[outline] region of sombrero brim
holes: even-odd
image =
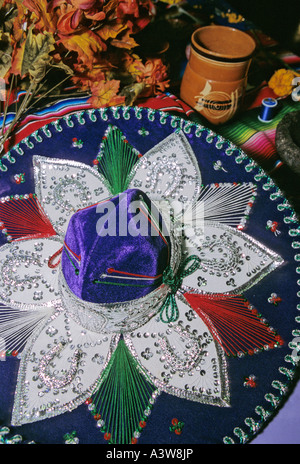
[[[157,145],[172,134],[181,132],[185,136],[198,162],[202,185],[210,186],[251,184],[255,186],[255,199],[245,211],[242,224],[224,226],[225,231],[231,228],[238,240],[241,229],[260,247],[260,254],[272,250],[275,256],[281,256],[280,266],[271,273],[267,272],[251,286],[243,288],[243,296],[268,327],[277,330],[281,343],[269,349],[258,349],[230,352],[230,346],[234,346],[237,332],[233,327],[235,322],[225,317],[224,310],[232,311],[220,296],[217,309],[211,307],[206,300],[202,305],[206,310],[208,332],[214,328],[222,334],[222,342],[217,350],[226,365],[226,371],[224,391],[230,396],[230,407],[224,407],[223,401],[216,402],[210,401],[197,402],[190,400],[188,396],[176,395],[172,389],[165,388],[157,398],[146,425],[142,424],[138,440],[138,444],[195,444],[246,443],[252,440],[275,414],[292,389],[295,381],[298,354],[295,342],[298,331],[298,247],[299,225],[292,209],[274,183],[258,166],[236,147],[210,130],[190,121],[149,109],[120,107],[86,111],[69,115],[39,130],[13,148],[0,162],[0,184],[2,204],[18,195],[22,196],[35,193],[35,180],[32,160],[34,156],[77,162],[94,167],[101,142],[109,124],[117,126],[129,142],[142,155],[149,152]],[[107,438],[95,424],[86,404],[81,404],[70,413],[12,428],[13,433],[22,435],[25,441],[33,441],[37,443],[62,443],[65,435],[76,427],[76,434],[81,444],[107,443]],[[20,360],[6,352],[6,359],[1,364],[0,412],[3,423],[10,426]],[[13,237],[9,227],[2,226],[1,247],[20,239],[15,227]],[[190,295],[187,300],[199,315],[197,294],[187,290]],[[248,320],[243,321],[241,337],[245,341],[248,328]],[[224,290],[216,289],[215,293],[228,296]],[[15,222],[23,221],[23,212],[18,220],[15,216]],[[245,250],[240,251],[247,253],[250,244],[245,244]],[[239,201],[238,193],[234,200]],[[226,327],[222,329],[224,319]]]

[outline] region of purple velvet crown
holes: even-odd
[[[71,217],[66,234],[62,256],[62,270],[67,283],[72,292],[78,297],[83,300],[95,303],[108,303],[130,301],[144,296],[162,284],[162,275],[170,260],[170,242],[165,223],[157,209],[144,192],[132,188],[111,199],[78,211]]]

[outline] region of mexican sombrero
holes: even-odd
[[[4,424],[1,440],[46,443],[76,442],[90,444],[209,444],[250,442],[275,413],[292,387],[298,362],[297,339],[299,225],[294,212],[278,188],[259,166],[228,141],[199,124],[151,109],[116,107],[70,114],[38,130],[10,150],[0,162],[0,211],[1,231],[0,315],[1,361],[0,417]]]

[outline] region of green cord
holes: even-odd
[[[169,265],[163,273],[163,283],[169,286],[170,292],[167,297],[161,308],[160,313],[160,319],[163,323],[167,323],[174,322],[178,319],[179,313],[177,305],[175,296],[177,291],[180,287],[184,278],[190,275],[196,271],[200,267],[201,261],[199,257],[195,255],[191,255],[183,262],[178,271],[176,275],[173,274],[173,271]],[[189,263],[191,263],[189,267]]]

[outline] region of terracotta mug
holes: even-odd
[[[214,124],[221,124],[232,118],[236,113],[240,106],[247,83],[247,77],[252,57],[256,47],[255,41],[247,34],[237,29],[225,26],[212,25],[199,28],[192,34],[189,60],[183,76],[180,91],[180,98],[205,117],[210,122]]]

